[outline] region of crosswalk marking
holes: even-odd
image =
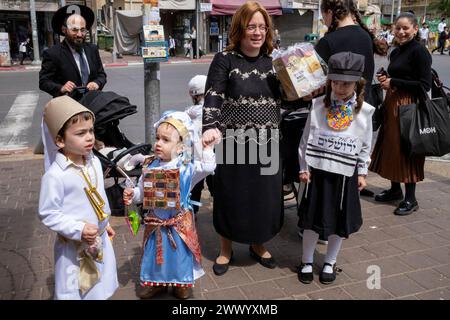
[[[32,124],[34,112],[38,102],[39,94],[37,91],[21,91],[17,96],[7,115],[0,124],[0,150],[14,150],[26,148],[30,146],[30,142],[28,141],[29,131]]]

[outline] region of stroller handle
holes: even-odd
[[[120,153],[119,155],[114,158],[114,160],[111,160],[112,163],[117,164],[122,158],[128,154],[132,153],[134,151],[144,148],[150,147],[151,149],[151,144],[147,144],[143,143],[144,144],[139,144],[129,148]]]

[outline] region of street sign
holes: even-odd
[[[149,41],[164,41],[164,30],[162,25],[145,25],[143,26],[144,34],[144,38],[146,42]]]

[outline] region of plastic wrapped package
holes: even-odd
[[[306,43],[298,43],[285,49],[277,50],[272,53],[273,59],[273,66],[282,85],[285,97],[289,101],[296,100],[309,94],[318,89],[326,83],[327,66],[314,49],[313,44],[304,42]]]

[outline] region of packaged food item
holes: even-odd
[[[314,49],[311,43],[306,42],[304,43],[298,43],[285,49],[277,50],[273,52],[273,66],[282,85],[285,97],[289,101],[296,100],[309,94],[318,89],[326,83],[327,66]]]

